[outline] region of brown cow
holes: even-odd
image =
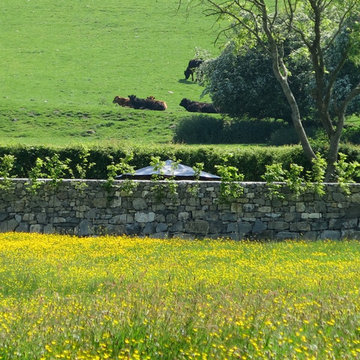
[[[218,113],[217,109],[215,108],[213,104],[194,101],[192,101],[186,98],[183,98],[180,103],[179,105],[185,108],[187,111],[192,112],[211,113]]]
[[[120,106],[125,107],[129,107],[131,106],[130,101],[130,100],[131,99],[122,97],[116,96],[115,95],[115,99],[114,97],[113,103],[117,103]]]
[[[151,96],[147,97],[146,99],[142,99],[137,97],[134,95],[129,95],[130,105],[132,107],[136,109],[144,109],[157,110],[162,111],[167,109],[167,105],[164,101],[156,100],[155,97]]]

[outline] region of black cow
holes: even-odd
[[[192,101],[186,98],[183,98],[180,103],[179,105],[185,108],[187,111],[192,112],[211,113],[218,113],[217,109],[215,108],[213,104],[194,101]]]
[[[189,61],[187,69],[184,71],[185,79],[187,80],[190,76],[191,74],[192,80],[193,82],[194,80],[194,75],[195,69],[199,67],[203,62],[203,60],[199,59],[193,59]]]

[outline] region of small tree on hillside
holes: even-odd
[[[317,115],[327,135],[329,142],[329,148],[327,156],[328,167],[326,176],[326,180],[330,180],[334,175],[335,171],[334,164],[338,157],[339,144],[341,135],[343,131],[346,111],[349,104],[360,92],[360,83],[353,84],[341,97],[334,93],[334,85],[341,73],[347,60],[351,59],[354,63],[360,61],[360,34],[359,30],[360,8],[360,0],[276,0],[272,1],[260,0],[191,0],[206,4],[205,14],[209,16],[217,16],[218,21],[227,20],[223,33],[234,40],[238,48],[245,48],[261,46],[263,50],[272,59],[272,69],[276,78],[279,83],[291,110],[291,118],[305,154],[310,160],[316,157],[302,124],[301,110],[289,82],[290,72],[284,58],[284,43],[291,37],[295,36],[302,42],[298,52],[300,56],[308,56],[311,62],[314,85],[313,94]],[[334,47],[338,49],[331,62],[327,62],[327,53]]]

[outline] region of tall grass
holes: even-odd
[[[62,236],[27,234],[1,234],[0,239],[0,358],[5,359],[278,359],[357,359],[360,353],[359,339],[360,323],[359,308],[360,244],[354,241],[336,242],[327,241],[315,242],[252,243],[248,242],[159,240],[119,237],[79,238]]]

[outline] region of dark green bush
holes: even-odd
[[[174,142],[178,143],[199,144],[203,144],[222,143],[220,141],[224,126],[223,120],[221,119],[205,115],[195,115],[193,116],[184,118],[180,122],[176,128],[174,138]]]
[[[251,119],[246,117],[241,119],[222,119],[204,115],[195,115],[183,119],[175,129],[174,142],[180,143],[197,144],[263,144],[268,142],[272,133],[278,130],[290,126],[282,120],[266,119]]]
[[[298,144],[299,142],[299,138],[296,132],[294,127],[290,124],[289,126],[281,128],[273,132],[270,137],[269,144],[270,145],[278,146],[287,145]],[[305,123],[304,127],[305,127],[307,135],[311,138],[316,137],[316,136],[318,129],[315,125]]]
[[[342,137],[342,141],[344,142],[348,142],[354,144],[360,144],[360,126],[350,126],[345,128]]]

